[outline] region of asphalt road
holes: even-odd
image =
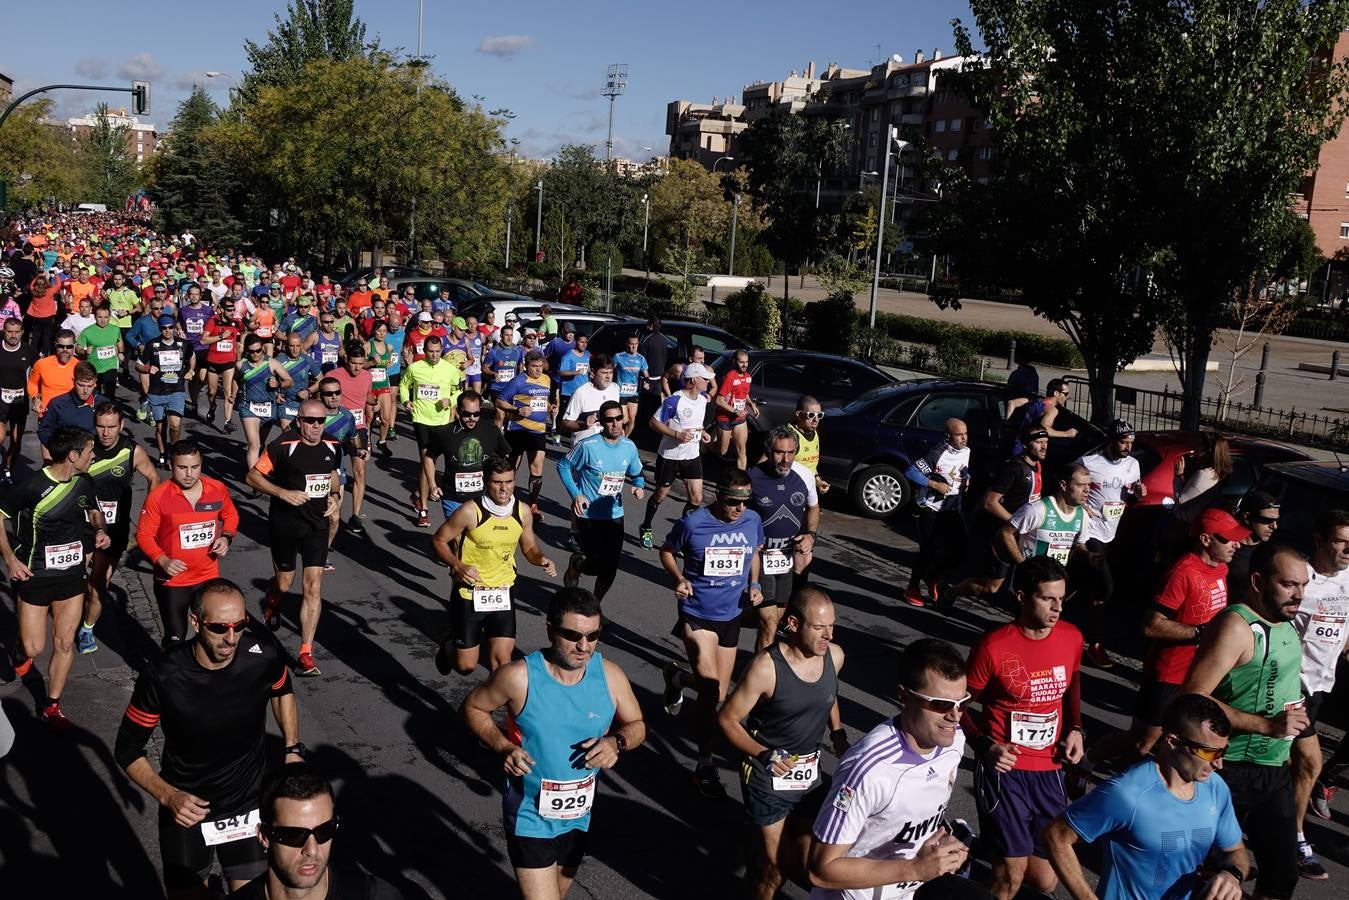
[[[446,571],[430,557],[430,530],[413,526],[406,488],[414,473],[412,440],[396,441],[397,457],[371,465],[365,539],[339,536],[316,647],[323,677],[296,680],[303,736],[317,765],[337,783],[343,827],[334,857],[356,861],[402,888],[408,897],[516,896],[500,823],[500,765],[465,730],[456,712],[468,690],[484,677],[438,676],[433,663],[434,638],[445,626]],[[114,585],[114,598],[98,627],[99,652],[78,658],[62,704],[77,727],[63,736],[48,735],[34,715],[41,680],[0,685],[0,703],[18,731],[16,748],[0,764],[0,882],[12,897],[27,889],[45,897],[154,898],[161,896],[154,807],[112,762],[111,748],[137,669],[158,644],[160,627],[150,594],[150,566],[136,555]],[[627,542],[621,574],[607,601],[602,652],[625,668],[647,717],[649,740],[602,778],[587,858],[570,898],[740,897],[743,871],[741,807],[731,758],[720,759],[729,800],[702,800],[687,777],[695,755],[687,734],[692,702],[675,721],[661,710],[659,667],[683,654],[669,631],[675,617],[674,595],[653,551],[643,551],[635,538],[641,510],[629,499]],[[966,647],[1004,614],[962,602],[950,617],[898,604],[899,585],[906,584],[913,545],[886,525],[845,514],[840,490],[826,500],[813,578],[832,593],[839,611],[835,638],[848,655],[841,679],[841,717],[854,738],[892,714],[896,651],[918,635],[936,636]],[[240,537],[221,569],[243,586],[255,615],[270,571],[265,502],[238,499],[243,518]],[[1123,724],[1136,692],[1136,663],[1127,660],[1110,672],[1087,668],[1084,692],[1089,733]],[[1338,801],[1334,823],[1309,822],[1309,834],[1333,876],[1329,883],[1302,882],[1297,897],[1340,897],[1349,879],[1349,806]],[[519,648],[528,653],[544,644],[543,614],[552,583],[525,563],[519,593]],[[240,442],[189,421],[207,451],[207,472],[238,485],[244,466]],[[540,536],[559,568],[566,564],[563,490],[548,465]],[[976,822],[967,757],[952,802],[952,815]],[[289,599],[280,636],[289,653],[297,651],[298,597]],[[9,592],[0,607],[0,641],[10,642],[16,630]],[[681,505],[671,499],[656,526],[658,542]],[[753,633],[741,632],[742,664],[752,646]],[[144,439],[149,429],[132,422],[131,432]],[[805,897],[806,891],[790,887],[783,896]],[[36,445],[28,437],[27,458],[36,458]]]

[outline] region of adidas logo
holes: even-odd
[[[929,782],[936,779],[940,777],[936,770],[933,767],[929,766],[926,778],[925,780]]]
[[[248,652],[256,654],[261,654],[262,652],[259,644],[255,644],[251,646]]]

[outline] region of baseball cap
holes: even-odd
[[[1204,533],[1215,534],[1229,541],[1242,541],[1251,535],[1250,530],[1241,525],[1230,513],[1216,507],[1205,510],[1191,528],[1192,536],[1197,536]]]
[[[171,315],[166,314],[159,317],[158,324],[161,328],[175,324],[175,318]]]
[[[568,322],[564,322],[561,329],[563,333],[574,333],[576,329],[572,323]]]
[[[505,322],[518,323],[520,319],[518,315],[514,312],[510,312],[505,315],[504,320]]]
[[[467,328],[466,320],[462,317],[456,316],[452,320],[452,325],[456,328],[463,330]]]
[[[282,286],[279,282],[274,282],[270,284],[270,288],[276,290],[280,290]]]
[[[431,313],[423,311],[418,314],[418,322],[424,323],[432,321],[432,317]]]
[[[687,379],[696,377],[710,380],[711,376],[706,366],[699,363],[690,363],[683,369],[683,377]]]
[[[1117,418],[1112,421],[1107,428],[1107,435],[1112,439],[1135,435],[1135,429],[1129,421],[1121,418]]]
[[[302,296],[297,299],[297,306],[306,307],[311,305],[311,299],[307,296]]]

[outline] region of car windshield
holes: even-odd
[[[473,289],[478,293],[484,295],[492,292],[490,288],[480,283],[474,282],[472,284]]]
[[[859,411],[876,399],[886,394],[894,392],[894,384],[885,384],[873,388],[864,392],[855,399],[843,407],[843,412],[854,413]]]

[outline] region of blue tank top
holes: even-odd
[[[283,391],[283,396],[288,403],[295,403],[298,399],[299,392],[308,389],[310,380],[315,368],[310,357],[302,353],[299,357],[293,359],[284,354],[278,355],[278,359],[293,381],[292,387]]]
[[[518,742],[535,762],[530,773],[520,778],[507,776],[503,800],[503,815],[506,827],[518,837],[549,838],[574,830],[588,830],[595,788],[584,789],[585,779],[597,779],[599,770],[581,766],[577,745],[584,741],[606,735],[616,712],[607,685],[601,653],[593,654],[579,683],[567,687],[551,677],[541,649],[525,656],[528,684],[527,703],[513,723],[519,733]],[[546,800],[547,815],[541,814],[540,799]]]
[[[330,338],[319,332],[317,341],[310,349],[313,360],[320,372],[326,374],[338,367],[342,340],[340,335],[335,332]]]
[[[264,359],[261,363],[251,368],[245,363],[241,368],[244,387],[244,400],[248,403],[271,403],[274,398],[274,392],[268,388],[267,383],[271,377],[270,360]]]

